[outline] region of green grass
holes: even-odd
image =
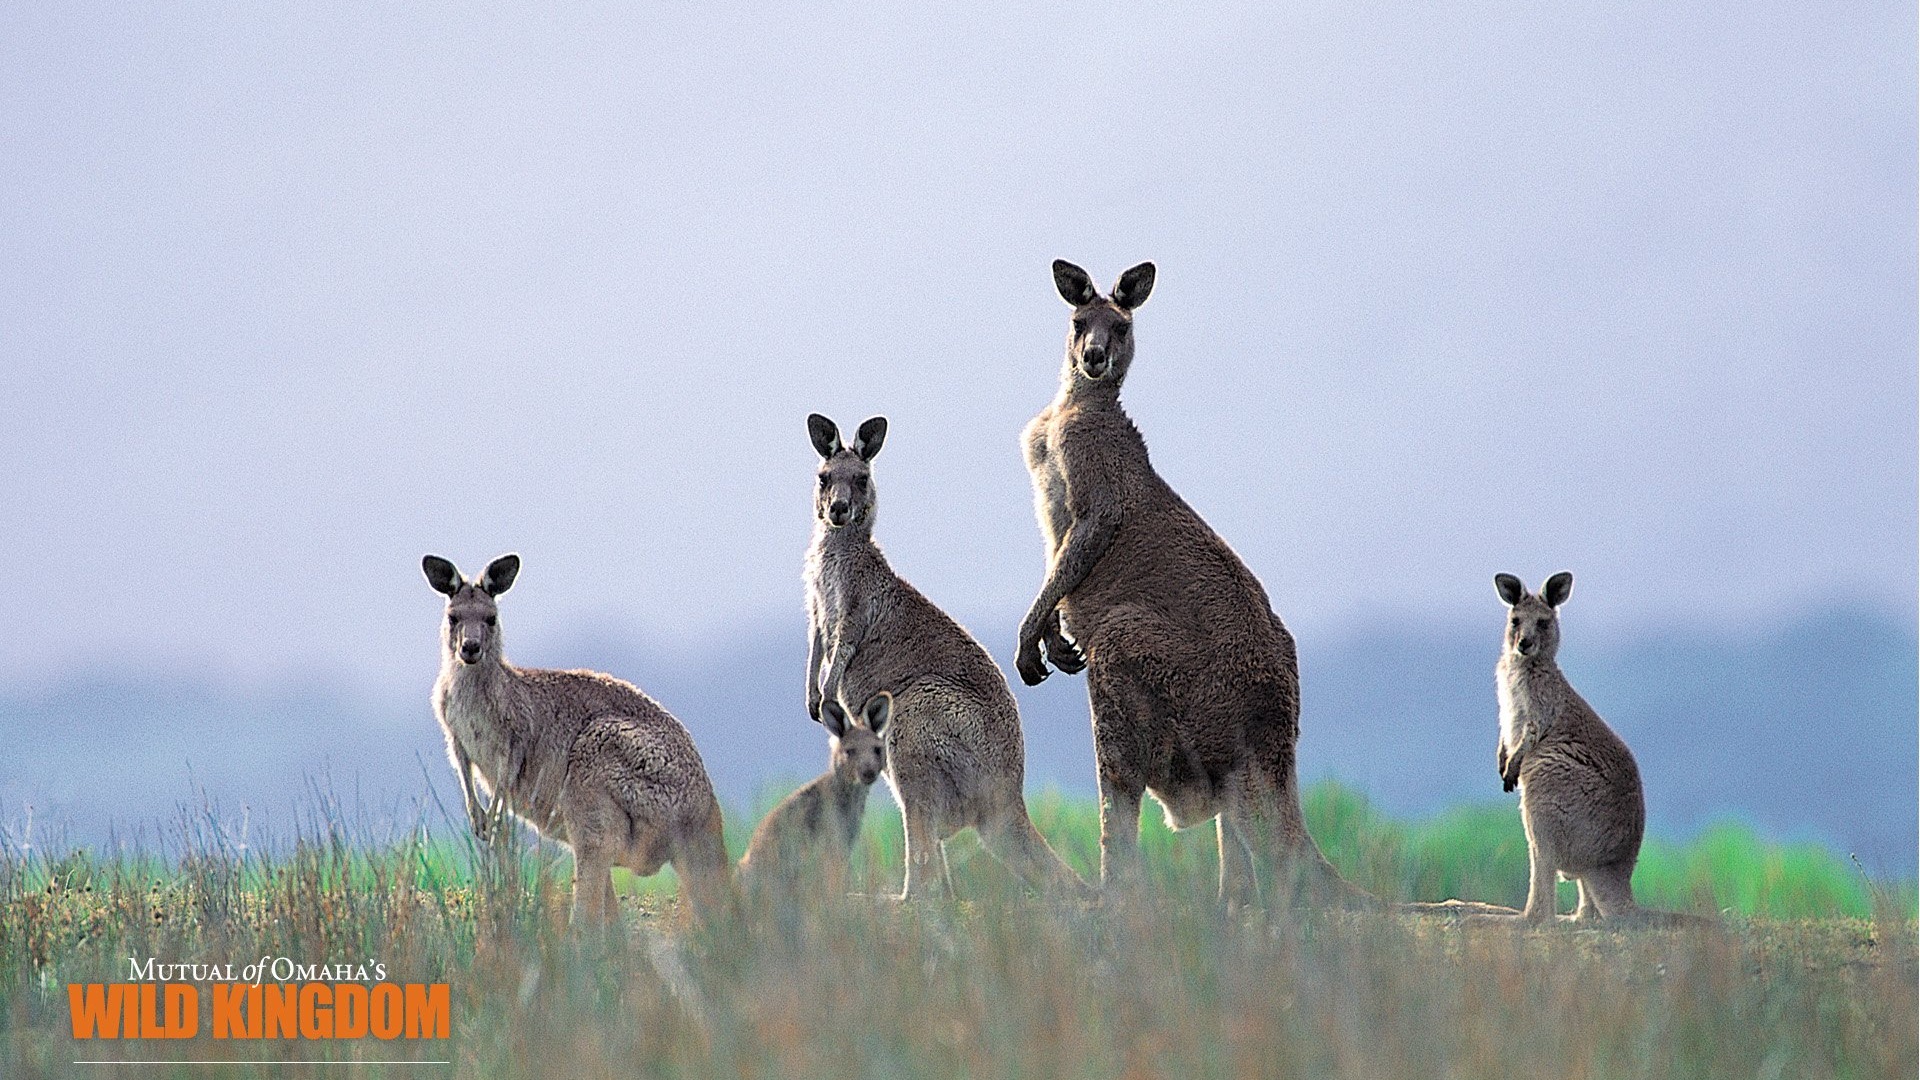
[[[1331,780],[1307,786],[1302,799],[1309,829],[1333,863],[1357,883],[1379,895],[1398,900],[1474,899],[1516,907],[1525,903],[1528,875],[1526,844],[1516,807],[1510,803],[1461,806],[1424,820],[1401,820],[1379,813],[1361,793]],[[1771,842],[1743,824],[1723,821],[1682,844],[1655,838],[1646,841],[1633,883],[1641,903],[1667,909],[1787,919],[1874,915],[1877,889],[1896,907],[1914,914],[1920,907],[1915,880],[1872,881],[1850,862],[1820,844]],[[1159,890],[1191,895],[1213,891],[1217,878],[1216,843],[1212,826],[1174,833],[1149,799],[1142,817],[1142,847],[1152,879]],[[1098,804],[1047,790],[1028,800],[1033,818],[1061,856],[1087,877],[1098,875]],[[862,841],[866,865],[893,868],[896,878],[904,856],[900,817],[886,792],[875,791]],[[995,888],[1005,885],[1005,875],[967,834],[950,843],[950,858],[957,875],[986,878]],[[753,824],[784,792],[773,791],[758,799],[752,814],[729,814],[729,849],[740,853]],[[670,872],[644,883],[622,875],[622,890],[669,896],[678,889]],[[1572,882],[1560,882],[1561,911],[1571,911],[1576,896]]]
[[[678,909],[669,875],[623,885],[623,933],[611,940],[566,932],[568,857],[550,845],[480,849],[463,836],[414,835],[377,843],[323,821],[282,854],[238,853],[190,822],[160,855],[30,857],[0,849],[0,1074],[77,1075],[76,1058],[335,1060],[451,1057],[455,1076],[1352,1076],[1357,1077],[1914,1076],[1919,1043],[1914,882],[1875,882],[1821,847],[1773,844],[1736,825],[1715,826],[1684,844],[1649,842],[1635,884],[1643,903],[1725,914],[1722,931],[1541,927],[1384,914],[1278,911],[1225,918],[1211,900],[1216,872],[1210,829],[1173,835],[1150,813],[1142,830],[1150,884],[1142,895],[1090,905],[1049,903],[1027,895],[968,837],[951,845],[960,901],[906,905],[870,896],[750,909],[739,919],[694,927]],[[77,1043],[68,1035],[65,983],[126,980],[128,956],[211,963],[284,956],[311,963],[378,959],[396,980],[452,983],[455,1035],[449,1042]],[[1524,845],[1512,806],[1460,808],[1421,822],[1384,817],[1352,791],[1324,783],[1306,792],[1309,825],[1343,873],[1386,897],[1520,902],[1527,878]],[[1097,865],[1097,809],[1085,801],[1043,793],[1030,803],[1043,833],[1082,872]],[[855,861],[855,886],[869,894],[899,887],[899,814],[878,793]],[[447,1075],[444,1071],[344,1065],[295,1075]],[[274,1065],[221,1066],[211,1076],[277,1075]],[[145,1067],[143,1075],[201,1075],[203,1066]],[[728,838],[737,854],[753,821],[740,814]]]

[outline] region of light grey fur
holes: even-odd
[[[574,923],[610,921],[616,914],[610,868],[620,864],[645,877],[670,862],[678,872],[697,913],[710,912],[730,894],[731,884],[719,806],[691,735],[668,711],[628,682],[597,672],[517,668],[504,659],[495,598],[510,586],[519,569],[518,555],[496,558],[477,581],[465,579],[448,560],[428,555],[422,565],[431,586],[448,597],[441,632],[442,666],[432,695],[474,832],[486,840],[505,811],[574,851]]]
[[[1520,809],[1529,847],[1530,881],[1524,917],[1531,922],[1555,915],[1555,872],[1578,883],[1577,919],[1622,917],[1639,912],[1630,887],[1646,821],[1638,766],[1625,743],[1572,687],[1556,663],[1560,637],[1558,609],[1571,593],[1572,574],[1563,572],[1548,579],[1540,594],[1528,593],[1517,576],[1497,574],[1496,589],[1509,609],[1502,653],[1495,671],[1501,724],[1496,763],[1506,790],[1520,789]]]
[[[886,731],[887,779],[904,816],[907,860],[903,896],[916,897],[931,891],[936,861],[940,886],[951,891],[942,842],[962,828],[975,827],[986,848],[1029,884],[1040,889],[1085,892],[1086,884],[1058,858],[1031,823],[1023,798],[1024,748],[1017,707],[1002,673],[970,634],[892,570],[872,535],[877,498],[869,464],[885,437],[886,421],[878,416],[863,423],[852,446],[843,444],[834,422],[817,414],[809,418],[810,436],[821,457],[815,501],[815,528],[805,565],[809,637],[807,708],[819,720],[823,700],[864,701],[883,689],[893,695],[892,720]]]
[[[859,835],[871,786],[885,769],[884,733],[891,714],[892,696],[880,691],[857,715],[850,716],[841,703],[829,699],[822,704],[822,719],[831,739],[828,771],[790,794],[758,825],[738,870],[743,884],[795,888],[802,879],[819,879],[828,890],[843,887],[851,849]]]
[[[1144,440],[1120,403],[1120,388],[1135,356],[1133,313],[1151,291],[1156,271],[1150,262],[1126,270],[1110,296],[1102,296],[1084,269],[1056,260],[1055,287],[1074,309],[1057,396],[1025,429],[1023,444],[1048,559],[1046,578],[1020,629],[1015,666],[1029,685],[1048,677],[1048,663],[1066,673],[1087,672],[1102,809],[1102,882],[1139,877],[1138,821],[1143,794],[1154,794],[1175,829],[1216,820],[1221,895],[1231,907],[1257,899],[1263,888],[1305,886],[1321,899],[1350,903],[1373,902],[1331,868],[1306,830],[1299,803],[1295,758],[1299,703],[1295,645],[1256,578],[1227,543],[1154,471]]]

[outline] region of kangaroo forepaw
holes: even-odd
[[[1015,664],[1018,672],[1025,684],[1031,686],[1038,685],[1050,675],[1046,662],[1043,658],[1039,638],[1030,639],[1023,639],[1016,656]]]
[[[1046,660],[1055,668],[1068,675],[1076,675],[1086,668],[1086,659],[1084,653],[1077,644],[1059,634],[1054,634],[1045,639]]]
[[[1520,775],[1521,758],[1517,756],[1512,756],[1506,762],[1501,773],[1504,791],[1511,792],[1516,788]]]

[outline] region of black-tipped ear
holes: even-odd
[[[820,721],[833,738],[843,738],[850,721],[844,709],[836,700],[822,701]]]
[[[463,584],[463,578],[453,563],[445,558],[434,555],[425,555],[422,562],[423,572],[431,587],[436,591],[450,596],[457,592]]]
[[[809,435],[813,446],[823,459],[830,457],[842,449],[841,438],[836,423],[823,415],[816,413],[809,415],[807,420]]]
[[[1510,607],[1518,604],[1524,596],[1526,591],[1524,585],[1520,579],[1513,575],[1499,572],[1494,578],[1496,589],[1502,601]]]
[[[1077,307],[1091,302],[1097,295],[1097,290],[1090,276],[1081,268],[1064,260],[1055,260],[1052,265],[1053,276],[1060,295],[1069,304]]]
[[[510,553],[499,557],[489,563],[477,584],[479,588],[490,596],[496,597],[507,591],[513,583],[520,569],[521,561],[519,555]]]
[[[863,422],[858,429],[853,449],[862,460],[871,461],[877,454],[883,445],[888,427],[888,420],[883,416],[874,416]]]
[[[1563,571],[1552,576],[1544,584],[1541,595],[1544,601],[1551,607],[1556,608],[1562,605],[1570,595],[1573,583],[1573,574]]]
[[[863,710],[863,716],[867,727],[876,735],[882,734],[890,719],[893,700],[890,693],[882,691],[875,694],[866,704]]]
[[[1155,265],[1151,262],[1144,262],[1124,271],[1112,293],[1112,300],[1122,308],[1129,311],[1143,304],[1151,293],[1155,280]]]

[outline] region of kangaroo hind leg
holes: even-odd
[[[980,829],[981,839],[991,854],[1035,891],[1049,895],[1089,896],[1092,890],[1080,876],[1060,858],[1033,824],[1023,805],[1017,805],[993,822]]]
[[[1218,897],[1230,916],[1243,907],[1260,904],[1260,885],[1256,859],[1246,830],[1241,826],[1239,814],[1233,810],[1223,810],[1216,819],[1219,868]]]
[[[1583,909],[1590,902],[1600,918],[1614,918],[1630,914],[1638,910],[1631,888],[1632,864],[1612,864],[1587,871],[1580,879]]]
[[[615,910],[612,906],[611,853],[599,844],[576,842],[571,922],[574,928],[581,930],[602,926],[612,920]]]
[[[1095,756],[1100,799],[1101,888],[1139,889],[1145,881],[1139,846],[1140,816],[1149,771],[1142,761],[1134,733],[1152,730],[1156,706],[1153,698],[1118,673],[1103,671],[1089,676],[1089,695],[1093,718]]]

